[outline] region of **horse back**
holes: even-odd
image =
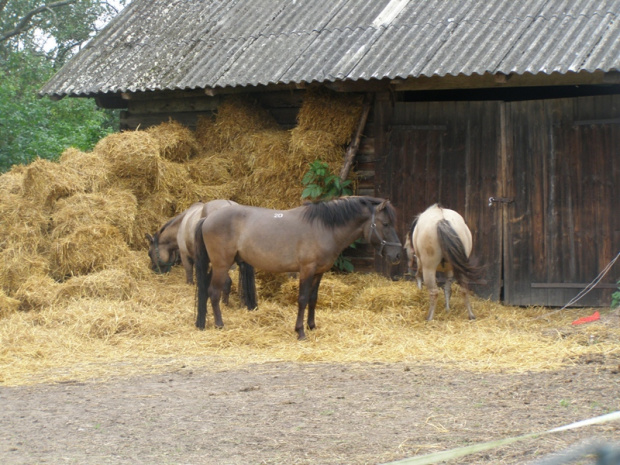
[[[314,257],[322,245],[313,240],[314,229],[303,217],[303,207],[286,210],[275,210],[258,207],[236,205],[215,212],[205,219],[202,228],[203,237],[212,263],[218,262],[223,266],[237,255],[244,261],[259,269],[270,272],[279,272],[298,271],[300,260],[304,261]],[[306,253],[304,244],[308,245]]]
[[[194,244],[193,233],[194,229],[197,223],[202,216],[204,204],[199,202],[193,204],[184,212],[184,216],[177,232],[177,240],[180,252],[186,256],[193,257],[193,242]]]
[[[194,254],[194,247],[195,231],[199,221],[220,209],[238,204],[234,201],[223,199],[217,199],[204,203],[198,202],[189,207],[185,214],[177,235],[180,250],[188,256],[193,258]]]
[[[467,257],[471,253],[472,247],[472,235],[463,218],[459,213],[453,210],[441,207],[436,204],[430,207],[422,213],[412,227],[413,229],[411,242],[416,255],[421,260],[424,262],[440,263],[443,258],[442,249],[439,240],[439,226],[442,221],[444,229],[448,225],[460,239]]]

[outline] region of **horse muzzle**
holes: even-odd
[[[392,265],[397,265],[401,262],[401,258],[400,253],[398,253],[394,256],[392,256],[388,255],[387,257],[391,264]]]
[[[382,240],[378,249],[379,255],[389,260],[392,265],[396,265],[400,263],[401,259],[402,245],[400,242],[390,242]]]

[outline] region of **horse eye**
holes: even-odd
[[[384,227],[388,227],[389,225],[389,223],[385,222],[383,224]]]

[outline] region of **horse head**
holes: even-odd
[[[401,258],[402,246],[395,228],[396,214],[394,208],[387,198],[373,208],[367,239],[378,251],[381,256],[387,258],[391,264],[398,264]]]
[[[163,246],[159,243],[160,234],[157,232],[152,236],[146,232],[145,236],[149,244],[149,249],[148,254],[151,261],[151,267],[154,272],[161,274],[170,272],[171,267],[178,261],[178,249],[173,250],[169,247]]]

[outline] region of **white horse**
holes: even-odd
[[[417,262],[416,280],[420,289],[422,288],[422,277],[429,291],[430,306],[427,318],[428,322],[433,319],[437,299],[438,289],[436,279],[436,272],[439,267],[446,273],[447,280],[444,289],[446,310],[449,311],[449,302],[451,294],[451,285],[455,278],[462,290],[467,311],[470,319],[475,319],[469,299],[468,283],[479,279],[481,275],[481,269],[469,260],[472,248],[472,235],[462,216],[454,210],[440,207],[437,203],[428,208],[414,220],[406,237],[405,246],[408,256],[408,266],[411,273],[414,257]]]

